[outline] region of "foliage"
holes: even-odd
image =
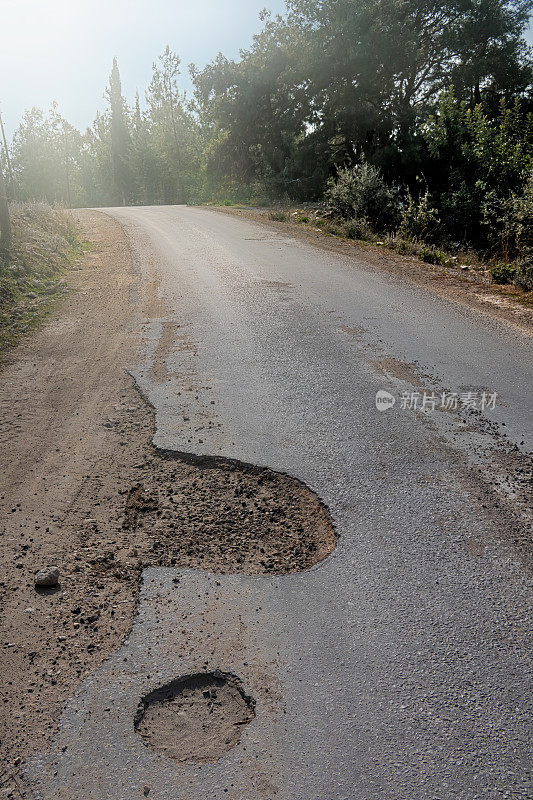
[[[372,241],[374,237],[371,227],[366,217],[360,217],[345,221],[342,226],[341,232],[346,238],[364,241]]]
[[[440,222],[438,209],[432,205],[429,193],[427,190],[416,201],[408,191],[407,200],[407,204],[402,211],[400,225],[398,231],[399,238],[408,239],[413,239],[426,242],[434,242],[439,238]]]
[[[0,163],[0,257],[4,260],[9,258],[12,239],[12,230],[6,185],[3,174],[2,166]]]
[[[519,262],[516,266],[514,281],[515,285],[527,291],[533,291],[533,260],[529,259],[528,261]]]
[[[493,281],[498,284],[508,284],[513,283],[516,273],[516,267],[514,264],[506,263],[499,263],[491,268],[490,272]]]
[[[520,257],[533,258],[533,168],[529,174],[528,180],[523,192],[521,195],[513,195],[513,212],[515,220],[514,236],[516,249]]]
[[[365,161],[352,168],[341,168],[338,173],[337,178],[331,178],[328,182],[325,198],[327,204],[332,211],[340,217],[346,219],[366,219],[374,230],[382,230],[391,227],[394,223],[396,211],[392,192],[386,184],[379,169]]]
[[[434,246],[429,246],[423,245],[418,249],[417,254],[422,261],[432,264],[444,264],[446,260],[446,254]]]
[[[281,207],[326,199],[341,217],[351,221],[353,236],[367,239],[373,231],[383,236],[399,227],[399,241],[473,247],[494,259],[524,259],[531,248],[531,190],[527,188],[533,162],[531,56],[524,39],[533,0],[334,0],[289,0],[285,16],[262,15],[262,28],[236,60],[219,55],[202,69],[190,68],[194,90],[191,99],[180,89],[181,61],[168,45],[156,61],[144,99],[137,95],[131,108],[123,97],[117,63],[113,64],[108,91],[109,106],[83,134],[72,128],[53,106],[48,115],[34,108],[26,114],[14,138],[12,149],[18,198],[92,206],[125,203],[240,202]]]
[[[427,178],[434,195],[439,195],[443,225],[450,235],[464,243],[471,243],[479,247],[496,247],[506,259],[509,234],[507,228],[508,208],[513,192],[522,192],[533,162],[533,115],[524,113],[518,99],[511,108],[502,100],[496,117],[492,120],[479,104],[471,108],[464,102],[456,100],[453,90],[449,90],[441,97],[438,112],[430,118],[423,130],[429,153]]]
[[[126,122],[125,102],[122,95],[121,82],[116,58],[114,58],[109,85],[107,92],[109,98],[111,115],[110,128],[111,160],[112,166],[113,196],[116,203],[123,205],[130,201],[132,193],[132,177],[128,162],[128,153],[130,145],[130,137]]]

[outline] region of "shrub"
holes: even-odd
[[[405,239],[416,239],[423,242],[434,243],[438,238],[438,234],[440,226],[440,221],[437,209],[431,205],[429,191],[423,193],[416,202],[409,192],[408,195],[408,203],[402,213],[401,222],[398,232],[399,236]]]
[[[427,263],[434,264],[444,264],[446,261],[446,255],[442,251],[437,248],[433,246],[426,246],[422,245],[418,250],[417,254],[420,259]]]
[[[304,224],[309,223],[309,217],[307,216],[301,216],[296,219],[297,223],[299,223]]]
[[[270,220],[275,221],[285,222],[287,219],[287,213],[280,209],[276,209],[269,212],[268,216]]]
[[[493,252],[505,262],[511,259],[521,258],[530,259],[533,255],[533,172],[531,172],[521,194],[511,193],[506,196],[501,196],[495,191],[488,192],[482,207],[483,223],[487,230],[487,239],[491,243]]]
[[[490,272],[493,282],[499,284],[511,284],[515,278],[516,272],[516,266],[509,263],[498,263],[490,269]]]
[[[328,182],[325,198],[329,208],[337,215],[345,219],[359,219],[366,218],[373,229],[378,230],[389,228],[394,224],[397,213],[392,192],[385,182],[379,170],[367,162],[363,162],[353,168],[340,168],[336,179],[330,178]]]
[[[373,233],[367,219],[363,217],[361,218],[357,218],[345,221],[342,226],[342,234],[350,239],[356,239],[364,241],[372,241],[374,237]]]
[[[391,249],[395,249],[398,253],[402,254],[411,255],[417,255],[419,250],[418,246],[415,242],[395,237],[389,237],[388,245]]]
[[[458,100],[451,89],[442,95],[437,113],[431,116],[422,129],[429,155],[425,168],[434,196],[439,198],[440,215],[448,237],[483,250],[489,248],[503,260],[515,257],[515,222],[513,206],[515,194],[522,196],[533,161],[532,133],[533,115],[529,114],[527,105],[517,100],[511,108],[502,100],[498,110],[480,104],[472,108],[468,103]]]
[[[513,284],[527,291],[533,291],[533,260],[531,260],[521,262],[517,264]]]
[[[516,239],[516,247],[519,254],[524,257],[529,258],[531,265],[531,257],[533,257],[533,170],[532,168],[522,195],[514,198],[514,211],[516,222],[516,227],[515,231]]]

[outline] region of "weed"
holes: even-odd
[[[269,212],[268,216],[270,220],[274,221],[285,222],[287,219],[287,213],[280,209],[274,209]]]

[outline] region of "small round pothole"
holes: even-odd
[[[237,744],[243,729],[255,716],[255,701],[246,694],[238,678],[232,674],[216,672],[194,674],[178,678],[163,686],[154,690],[142,698],[135,719],[135,728],[147,746],[157,753],[183,763],[204,763],[216,761]]]

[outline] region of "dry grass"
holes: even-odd
[[[13,203],[10,207],[13,231],[13,243],[9,256],[0,262],[0,356],[24,334],[44,318],[52,307],[53,301],[65,291],[65,283],[62,279],[63,272],[73,265],[83,249],[78,229],[70,213],[64,209],[40,203]]]

